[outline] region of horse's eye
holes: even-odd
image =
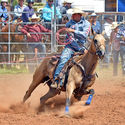
[[[94,42],[96,45],[98,41],[95,39]]]

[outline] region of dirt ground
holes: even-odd
[[[113,77],[112,75],[112,71],[109,69],[99,69],[98,73],[99,77],[97,78],[95,83],[93,87],[95,91],[95,94],[93,98],[92,102],[90,106],[86,106],[84,105],[86,100],[87,100],[88,95],[84,96],[83,96],[82,100],[78,103],[73,97],[72,100],[72,104],[70,110],[73,114],[72,117],[66,118],[68,117],[60,117],[60,114],[64,113],[65,103],[65,93],[61,93],[61,95],[59,95],[47,101],[45,111],[40,114],[36,114],[36,110],[39,104],[39,98],[46,93],[48,89],[47,86],[40,85],[32,94],[31,96],[26,103],[26,105],[21,104],[22,99],[25,93],[25,92],[30,84],[32,79],[32,74],[14,74],[0,75],[0,125],[125,125],[125,76],[123,76],[119,73],[118,77]]]

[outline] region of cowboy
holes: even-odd
[[[120,50],[120,41],[117,37],[117,33],[119,28],[119,26],[117,22],[113,22],[112,25],[112,30],[110,38],[110,42],[109,42],[112,46],[113,61],[113,76],[117,76],[118,72],[118,67],[119,53],[121,57]]]
[[[8,12],[7,14],[8,10],[7,11],[6,6],[8,2],[8,0],[1,0],[0,11],[0,18],[2,18],[2,21],[5,22],[8,20]]]
[[[34,9],[32,7],[34,3],[34,0],[27,0],[28,6],[24,8],[22,15],[22,18],[23,22],[30,22],[29,20],[30,16],[31,18],[34,13]]]
[[[63,7],[60,8],[60,11],[62,15],[62,23],[66,24],[70,19],[71,18],[71,14],[68,14],[68,10],[72,8],[72,6],[71,6],[73,2],[71,1],[73,0],[64,0]]]
[[[18,4],[14,7],[14,17],[13,21],[17,20],[15,19],[21,18],[22,14],[23,11],[26,6],[25,4],[24,6],[24,0],[18,0]]]
[[[67,14],[67,10],[73,8],[71,7],[72,1],[70,0],[64,0],[63,7],[60,8],[60,12],[63,14]]]
[[[29,22],[30,20],[31,24],[24,25],[24,26],[21,30],[22,33],[26,34],[27,38],[28,46],[28,52],[31,53],[35,53],[35,48],[37,48],[40,55],[39,56],[39,57],[43,57],[43,56],[46,52],[46,48],[45,44],[41,42],[42,40],[42,36],[44,35],[39,33],[44,32],[49,32],[51,31],[47,29],[40,24],[35,23],[41,20],[40,19],[35,13],[33,16],[29,18]],[[28,54],[28,59],[32,59],[34,56],[34,54]]]
[[[58,79],[59,75],[61,72],[61,71],[68,60],[72,57],[73,57],[74,53],[77,52],[86,53],[87,49],[86,51],[84,45],[85,43],[87,38],[90,31],[91,25],[90,27],[90,23],[82,16],[84,15],[85,17],[85,13],[81,10],[77,8],[73,8],[69,11],[72,13],[72,18],[66,25],[67,29],[66,30],[69,34],[66,35],[66,41],[70,43],[68,44],[64,47],[64,50],[63,50],[57,67],[55,71],[53,79],[54,79],[54,81],[51,85],[52,88],[57,88],[58,86],[62,86],[62,80],[63,79],[59,78],[61,80],[59,80]],[[59,81],[60,81],[60,85],[59,82]]]
[[[101,32],[101,26],[99,21],[97,21],[97,17],[96,13],[92,13],[90,16],[89,20],[91,24],[91,27],[95,33],[100,34]]]
[[[48,22],[46,24],[46,28],[49,29],[51,29],[51,23],[49,22],[51,22],[53,17],[51,16],[54,15],[54,9],[53,0],[48,0],[48,1],[43,9],[42,13],[43,12],[42,14],[44,15],[42,15],[44,22]],[[61,22],[62,17],[60,12],[56,7],[56,14],[58,23],[59,22]]]

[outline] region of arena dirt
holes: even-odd
[[[45,111],[40,114],[36,114],[36,110],[39,105],[39,98],[43,95],[48,91],[48,87],[46,86],[41,85],[33,92],[31,96],[28,100],[24,106],[21,102],[23,97],[31,82],[32,78],[32,74],[20,74],[4,75],[0,75],[0,125],[125,125],[125,75],[124,77],[119,73],[118,77],[113,77],[111,72],[108,71],[110,70],[101,70],[98,75],[99,75],[99,78],[97,78],[95,83],[93,87],[95,90],[95,94],[93,98],[92,103],[89,107],[84,105],[86,100],[88,96],[83,96],[82,101],[78,102],[73,98],[72,99],[72,104],[70,108],[71,116],[73,117],[68,117],[68,118],[63,116],[65,105],[65,93],[61,93],[61,95],[59,95],[47,101],[45,109]]]

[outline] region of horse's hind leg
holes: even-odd
[[[38,112],[41,112],[43,110],[45,102],[50,98],[51,98],[57,95],[59,91],[55,89],[51,88],[50,88],[48,92],[43,96],[40,98],[40,105],[38,109]]]
[[[29,88],[26,92],[23,98],[23,102],[25,102],[30,96],[33,91],[40,83],[41,82],[36,82],[32,81],[32,82],[29,87]]]

